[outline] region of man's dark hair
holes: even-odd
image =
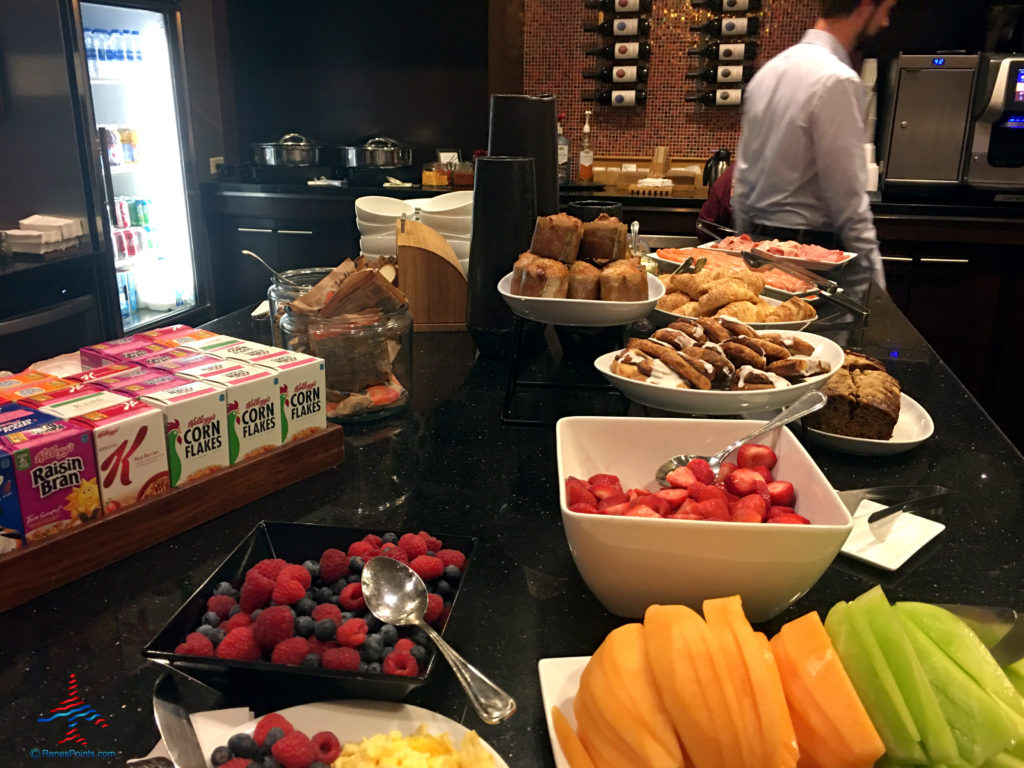
[[[826,19],[847,17],[853,13],[860,5],[860,0],[819,0],[820,17]],[[875,5],[879,5],[882,0],[873,0]]]

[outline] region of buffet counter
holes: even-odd
[[[69,677],[80,697],[106,721],[78,724],[91,749],[112,751],[107,760],[79,761],[79,765],[110,765],[148,753],[158,739],[151,708],[152,687],[161,669],[142,660],[141,649],[258,521],[275,520],[474,536],[480,540],[445,638],[518,700],[518,712],[504,724],[488,727],[478,720],[451,671],[442,663],[430,681],[405,699],[475,728],[512,766],[554,766],[538,682],[537,661],[542,658],[589,655],[620,619],[607,613],[588,591],[573,565],[560,520],[554,432],[549,428],[501,426],[508,368],[506,362],[479,356],[468,333],[417,333],[414,337],[414,397],[406,413],[379,421],[345,426],[345,460],[341,464],[213,520],[5,613],[0,651],[0,716],[5,724],[0,749],[11,764],[55,764],[59,761],[29,760],[32,749],[55,748],[65,732],[64,724],[42,721],[68,697]],[[807,610],[822,611],[881,583],[890,598],[1024,608],[1024,459],[885,293],[871,287],[862,295],[872,310],[867,322],[837,319],[809,329],[884,360],[905,389],[935,420],[935,435],[908,453],[885,457],[862,457],[806,446],[837,489],[899,484],[941,484],[953,491],[943,509],[927,513],[947,528],[895,572],[885,572],[840,555],[807,595],[762,628],[770,632]],[[525,371],[580,381],[595,376],[590,355],[557,355],[554,328],[527,334],[520,357]],[[547,420],[570,414],[623,413],[626,405],[617,395],[564,390],[515,405]],[[266,321],[252,321],[247,308],[211,322],[206,329],[256,340],[269,340]],[[225,704],[207,689],[183,679],[187,706],[196,711]],[[633,415],[666,415],[631,403]]]

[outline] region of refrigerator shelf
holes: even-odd
[[[122,165],[113,165],[109,166],[112,175],[121,175],[141,172],[144,168],[139,164],[126,164]]]

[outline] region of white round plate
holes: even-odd
[[[667,411],[699,415],[737,415],[749,411],[762,411],[785,407],[810,390],[820,389],[843,364],[845,357],[842,348],[833,341],[818,335],[791,330],[784,335],[804,339],[815,346],[813,357],[824,358],[831,366],[831,372],[811,377],[785,388],[768,390],[746,391],[679,389],[662,386],[620,376],[611,371],[612,360],[622,350],[606,353],[594,361],[595,368],[612,384],[631,400],[641,404]]]
[[[584,327],[607,327],[627,324],[647,317],[658,301],[664,294],[664,286],[655,276],[647,273],[648,287],[648,299],[633,302],[525,297],[511,294],[510,289],[513,273],[509,272],[498,282],[498,290],[512,311],[521,317],[545,324]]]
[[[294,727],[310,736],[324,730],[333,732],[341,743],[357,743],[376,734],[398,729],[406,737],[422,724],[433,734],[448,733],[457,750],[469,729],[456,722],[437,713],[408,704],[365,700],[348,700],[307,704],[278,710]],[[258,718],[235,727],[204,718],[197,728],[197,736],[204,754],[208,759],[214,748],[226,744],[231,735],[243,732],[252,733],[258,722]],[[507,764],[493,748],[483,743],[494,758],[497,768],[508,768]]]
[[[759,322],[740,321],[756,330],[764,330],[768,331],[779,330],[788,330],[797,331],[802,330],[812,323],[818,318],[784,322]],[[655,325],[662,327],[667,325],[676,320],[685,318],[690,319],[697,319],[692,317],[666,311],[656,307],[652,312],[650,318]],[[776,298],[761,296],[768,304],[776,306],[784,302]]]
[[[780,261],[791,263],[817,273],[825,273],[840,270],[856,257],[857,253],[847,252],[843,251],[845,258],[837,262],[830,262],[786,256],[774,254]]]
[[[926,410],[908,395],[901,393],[900,413],[892,437],[888,440],[861,438],[838,435],[811,428],[806,429],[808,438],[817,444],[835,451],[859,455],[874,456],[892,455],[908,451],[928,439],[934,433],[934,422]]]

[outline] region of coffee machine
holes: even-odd
[[[972,113],[971,140],[965,164],[965,181],[968,187],[990,190],[1024,190],[1024,54],[981,54]]]

